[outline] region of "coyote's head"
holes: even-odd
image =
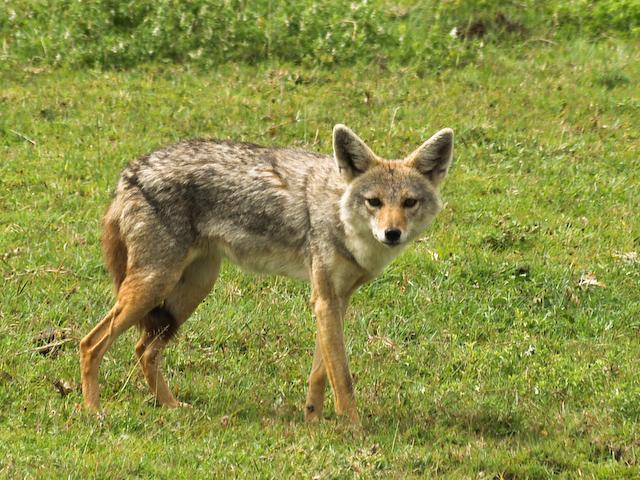
[[[453,146],[453,131],[447,128],[439,131],[403,160],[386,160],[379,157],[353,132],[346,126],[338,124],[333,129],[333,143],[335,158],[340,172],[347,184],[347,188],[341,200],[340,213],[343,222],[363,236],[370,234],[379,242],[390,247],[399,246],[417,237],[431,222],[441,209],[438,188],[446,175],[452,160]]]

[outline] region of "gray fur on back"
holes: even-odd
[[[146,212],[146,217],[156,230],[147,241],[153,242],[161,228],[161,241],[188,247],[204,240],[212,240],[232,245],[239,256],[259,253],[276,254],[274,250],[296,251],[300,257],[308,258],[309,232],[320,229],[340,244],[339,222],[336,211],[318,211],[313,199],[320,194],[324,197],[320,203],[325,204],[332,197],[337,205],[345,187],[331,156],[291,149],[269,148],[247,143],[207,140],[189,140],[172,145],[135,160],[123,170],[117,194],[125,203],[120,220],[125,236],[145,227],[127,221],[126,214],[135,205]],[[140,212],[136,209],[134,217],[141,218]]]

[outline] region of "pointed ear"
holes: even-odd
[[[439,131],[412,153],[405,161],[410,166],[417,169],[421,173],[429,178],[429,179],[436,187],[439,186],[447,174],[452,161],[453,153],[453,144],[454,134],[451,128],[446,128]]]
[[[347,127],[341,124],[336,124],[333,130],[333,142],[334,154],[339,171],[348,182],[357,176],[363,173],[375,163],[375,155],[357,135]]]

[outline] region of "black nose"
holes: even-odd
[[[401,232],[399,229],[391,228],[385,230],[385,239],[389,242],[394,243],[398,242],[401,236]]]

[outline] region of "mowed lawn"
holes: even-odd
[[[0,73],[0,327],[0,476],[7,478],[224,478],[640,478],[640,292],[640,159],[640,66],[637,42],[620,40],[547,42],[532,40],[510,49],[488,44],[474,64],[440,71],[372,65],[331,70],[272,63],[254,67],[231,64],[207,70],[158,64],[126,71],[17,69]],[[175,394],[194,408],[169,411],[155,406],[134,359],[135,331],[123,335],[106,357],[100,373],[104,414],[95,417],[80,408],[78,341],[106,312],[114,299],[99,249],[100,219],[124,163],[159,146],[188,137],[230,138],[270,145],[286,145],[330,153],[333,124],[347,123],[383,157],[401,158],[440,128],[451,127],[456,131],[455,163],[442,191],[446,207],[427,234],[373,282],[356,292],[347,318],[346,336],[365,435],[356,437],[335,414],[329,393],[324,424],[304,425],[302,411],[314,340],[314,324],[308,308],[309,287],[300,281],[247,275],[227,264],[213,292],[187,323],[165,355],[165,370]],[[36,349],[52,342],[60,345],[49,352]]]

